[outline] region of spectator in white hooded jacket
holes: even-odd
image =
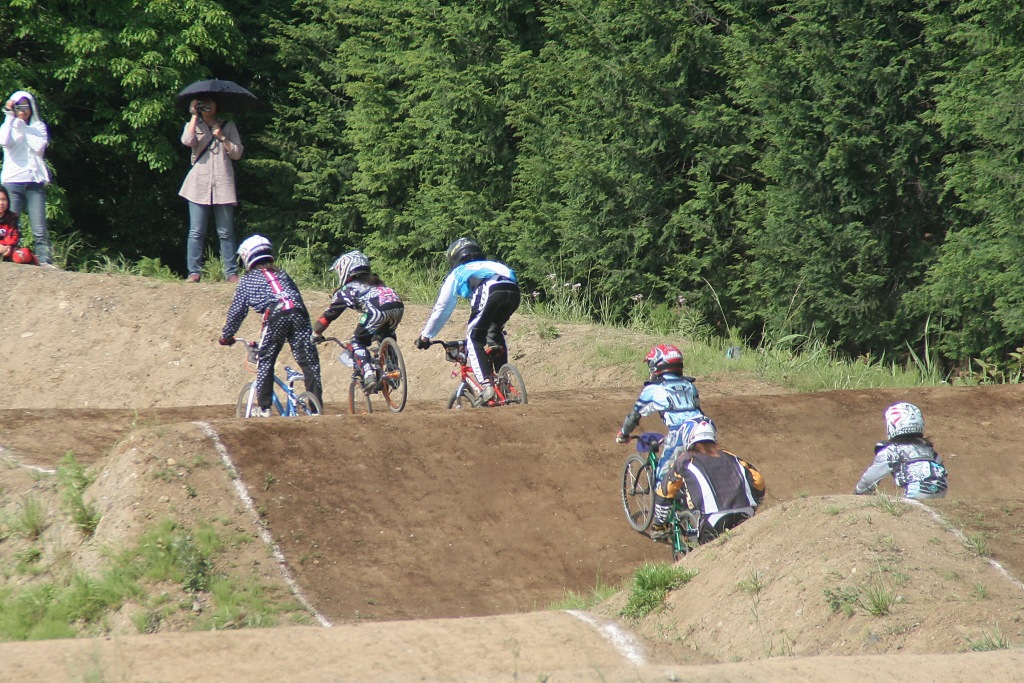
[[[38,112],[38,108],[34,95],[20,90],[11,95],[3,107],[4,120],[0,128],[0,144],[3,148],[3,164],[0,173],[0,181],[7,190],[10,197],[10,210],[19,215],[19,223],[24,227],[22,220],[27,212],[34,240],[35,252],[41,265],[52,265],[52,255],[46,220],[46,195],[50,177],[44,159],[44,154],[48,144],[48,131]]]

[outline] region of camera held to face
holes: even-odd
[[[212,111],[212,107],[211,103],[207,102],[198,102],[195,109],[199,112],[208,112]]]

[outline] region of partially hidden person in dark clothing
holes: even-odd
[[[701,513],[698,528],[698,543],[705,543],[752,517],[765,496],[766,489],[763,477],[754,466],[730,452],[719,448],[717,442],[717,431],[713,423],[705,417],[687,421],[682,430],[682,451],[678,454],[670,472],[658,486],[655,496],[655,511],[650,537],[657,538],[668,532],[667,519],[673,498],[679,499],[688,509]]]
[[[263,314],[263,326],[258,351],[256,386],[257,409],[253,409],[252,416],[269,417],[271,412],[274,366],[286,340],[303,373],[306,390],[314,394],[322,405],[321,371],[319,357],[311,338],[312,332],[309,315],[297,286],[285,271],[275,266],[272,245],[269,240],[260,235],[253,235],[242,242],[238,249],[239,260],[246,271],[239,282],[218,343],[229,346],[235,343],[235,335],[246,317],[250,308]]]
[[[369,258],[361,251],[355,250],[341,255],[331,267],[339,279],[339,288],[335,291],[328,309],[312,324],[315,344],[323,340],[323,333],[331,323],[349,309],[359,311],[361,315],[351,338],[352,355],[355,368],[362,378],[364,389],[373,390],[378,381],[376,364],[372,363],[368,349],[375,337],[382,338],[389,337],[397,341],[396,332],[404,314],[405,307],[399,296],[372,271]]]

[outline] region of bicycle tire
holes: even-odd
[[[477,399],[477,393],[470,384],[463,382],[453,391],[448,400],[446,408],[459,410],[466,408],[476,407]]]
[[[625,513],[628,522],[633,529],[641,533],[646,532],[653,522],[654,504],[654,489],[655,477],[653,469],[646,458],[633,454],[628,457],[623,470],[622,493],[622,500]]]
[[[236,417],[241,418],[245,418],[249,417],[248,413],[249,401],[249,395],[254,383],[252,382],[247,382],[243,387],[238,397],[236,404]]]
[[[526,386],[521,374],[515,366],[511,363],[507,363],[497,372],[497,384],[503,396],[505,397],[503,405],[519,404],[524,405],[528,403]]]
[[[403,355],[394,339],[386,338],[381,341],[379,353],[379,361],[381,372],[380,390],[390,410],[397,413],[403,410],[407,401],[408,384],[406,370]]]
[[[360,380],[353,376],[350,381],[348,393],[348,408],[350,414],[369,414],[373,412],[370,396],[363,391],[362,384]]]
[[[296,411],[299,416],[312,416],[321,415],[323,411],[321,402],[317,398],[312,392],[304,391],[296,396]]]
[[[680,510],[673,510],[673,520],[672,524],[673,532],[672,557],[674,562],[679,560],[695,548],[697,544],[697,538],[696,533],[699,526],[699,517],[690,510]]]

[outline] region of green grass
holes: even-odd
[[[697,572],[692,569],[665,564],[646,563],[635,571],[626,604],[621,610],[620,615],[631,620],[638,620],[646,616],[663,605],[664,600],[670,590],[676,589],[686,584],[696,576]]]
[[[215,571],[215,560],[235,539],[223,537],[208,523],[191,531],[168,519],[148,529],[133,546],[108,555],[106,566],[94,576],[81,573],[52,577],[25,587],[3,589],[0,593],[0,641],[73,637],[104,632],[104,618],[130,600],[146,608],[132,620],[140,631],[153,630],[165,615],[177,610],[190,614],[191,598],[176,603],[169,601],[166,589],[148,595],[147,587],[174,584],[186,595],[207,594],[213,606],[196,619],[195,627],[204,629],[277,625],[282,615],[290,615],[292,621],[308,622],[308,615],[289,593],[281,591],[270,592],[254,579],[245,583]]]
[[[18,509],[8,520],[7,525],[12,533],[22,536],[33,541],[38,539],[49,524],[45,507],[36,496],[29,494],[18,503]]]
[[[65,510],[69,513],[79,530],[87,536],[91,536],[94,532],[99,523],[101,516],[95,504],[86,503],[83,497],[84,490],[94,481],[95,475],[88,472],[84,466],[77,462],[72,453],[68,452],[58,463],[57,476],[59,484],[63,487],[62,498]]]
[[[586,610],[608,599],[618,592],[619,588],[598,582],[598,584],[588,592],[578,592],[570,590],[566,590],[563,598],[550,604],[548,609],[555,610]]]
[[[968,641],[968,647],[973,651],[980,652],[1004,649],[1008,649],[1010,646],[1008,639],[1002,633],[997,624],[991,632],[986,631],[980,638]]]

